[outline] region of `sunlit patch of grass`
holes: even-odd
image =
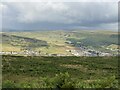
[[[14,51],[20,52],[20,47],[13,46],[9,44],[2,44],[2,51],[7,51],[5,52]]]

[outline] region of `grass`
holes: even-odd
[[[69,81],[70,80],[72,79],[73,80],[69,82],[75,81],[75,87],[85,87],[83,88],[89,87],[93,88],[96,87],[96,88],[103,87],[117,87],[117,84],[113,84],[115,83],[113,82],[117,83],[118,73],[117,74],[118,68],[118,57],[72,57],[33,57],[27,56],[29,57],[17,56],[4,56],[2,57],[3,69],[3,84],[9,83],[9,82],[13,83],[19,87],[23,87],[25,85],[21,86],[21,84],[29,85],[28,84],[32,85],[33,86],[29,86],[32,87],[34,88],[38,86],[34,86],[34,85],[38,85],[39,87],[55,87],[56,82],[53,81],[56,81],[55,77],[57,77],[59,79],[56,75],[56,74],[60,75],[60,73],[64,73],[63,74],[62,78],[66,72],[70,75]],[[45,83],[46,86],[45,86],[42,84],[41,84],[37,82]],[[103,82],[106,83],[105,86],[101,83]],[[90,86],[91,84],[91,83],[96,86]],[[50,84],[46,85],[46,83],[48,83]],[[46,77],[47,81],[47,82],[45,80]],[[108,84],[111,83],[111,85]],[[109,81],[110,78],[110,83]],[[50,82],[49,80],[50,78]],[[51,84],[49,83],[51,82]],[[68,83],[67,84],[68,86]]]
[[[18,47],[13,46],[9,44],[1,44],[2,48],[2,51],[7,51],[5,52],[14,51],[20,52],[20,47],[16,46]]]
[[[90,47],[96,50],[101,50],[99,51],[107,52],[111,53],[116,54],[116,51],[106,50],[106,47],[116,47],[118,42],[117,33],[118,32],[106,31],[93,31],[89,30],[91,31],[86,30],[85,32],[85,30],[79,31],[81,30],[75,31],[68,31],[70,32],[64,31],[59,31],[55,30],[57,31],[42,31],[36,32],[38,31],[32,32],[8,32],[10,33],[5,32],[5,34],[14,35],[24,37],[40,40],[46,41],[48,44],[49,48],[47,47],[32,47],[33,49],[34,51],[34,49],[38,51],[40,51],[44,53],[55,54],[63,54],[67,55],[67,54],[71,55],[72,54],[65,51],[67,50],[71,50],[75,48],[76,45],[77,46],[81,45],[81,44],[87,47]],[[3,45],[3,51],[9,51],[13,50],[18,51],[20,50],[19,48],[21,47],[7,45],[4,45],[4,42]],[[74,46],[69,46],[71,45],[64,43],[68,40],[74,42],[75,46]],[[27,42],[23,44],[23,45],[25,44],[25,46]],[[35,46],[37,45],[36,43]],[[66,47],[71,47],[69,48]],[[67,34],[67,38],[66,36]]]
[[[48,42],[48,43],[57,44],[55,43],[60,44],[64,44],[65,38],[62,36],[66,33],[58,31],[57,32],[55,31],[47,31],[41,32],[43,31],[39,32],[31,32],[33,33],[29,32],[20,32],[19,35],[20,36],[26,37],[39,39],[40,40],[44,40]],[[18,32],[13,32],[15,33],[11,33],[9,34],[18,35]],[[57,41],[57,42],[56,43],[56,41]]]
[[[116,49],[120,48],[118,45],[117,45],[112,44],[107,47],[111,49]]]
[[[63,54],[68,55],[66,54],[72,55],[68,52],[65,51],[68,49],[72,50],[70,49],[75,47],[65,44],[66,38],[64,36],[66,33],[62,31],[45,31],[43,32],[19,32],[19,35],[18,34],[18,32],[11,32],[6,34],[14,35],[23,37],[32,38],[34,38],[40,40],[47,41],[48,45],[47,47],[39,47],[33,48],[37,51],[41,51],[42,53],[57,54]],[[18,49],[20,48],[17,47],[15,45],[13,49],[13,46],[12,46],[8,44],[4,46],[4,42],[3,44],[3,51],[10,51],[14,50],[19,51]]]
[[[65,45],[51,45],[50,43],[49,47],[36,48],[38,49],[35,49],[45,53],[54,54],[63,54],[68,55],[66,54],[70,55],[72,53],[65,51],[67,50],[71,50],[75,47],[70,46],[66,47]]]

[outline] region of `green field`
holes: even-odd
[[[2,70],[3,76],[3,88],[117,88],[118,86],[118,57],[72,57],[74,56],[68,57],[39,57],[35,56],[33,57],[27,56],[29,57],[19,56],[2,56],[2,61],[3,67],[2,65],[3,72]]]

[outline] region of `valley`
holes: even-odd
[[[21,56],[25,55],[29,56],[33,55],[34,56],[114,56],[118,55],[120,45],[118,43],[118,36],[119,36],[117,32],[107,31],[109,32],[103,31],[105,32],[95,31],[78,31],[69,31],[55,30],[53,31],[46,31],[20,32],[4,32],[0,34],[2,37],[2,41],[1,46],[2,44],[2,50],[0,53],[2,55],[16,55]]]
[[[2,45],[2,50],[0,53],[2,56],[2,87],[5,88],[118,88],[118,78],[119,80],[118,71],[118,62],[119,56],[118,52],[119,52],[118,36],[117,32],[109,32],[87,31],[41,31],[37,32],[3,32],[0,34],[2,38],[2,41],[0,45]]]

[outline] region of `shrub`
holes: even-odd
[[[66,72],[66,73],[55,74],[57,75],[55,77],[50,79],[46,78],[45,80],[46,86],[50,88],[50,87],[53,88],[74,88],[75,86],[75,82],[71,79],[70,75]]]
[[[16,88],[15,83],[13,81],[7,80],[4,82],[3,81],[2,88]]]
[[[115,76],[110,76],[112,77],[109,77],[101,79],[94,80],[89,82],[79,81],[78,82],[76,85],[77,88],[118,88],[118,82],[115,78]]]

